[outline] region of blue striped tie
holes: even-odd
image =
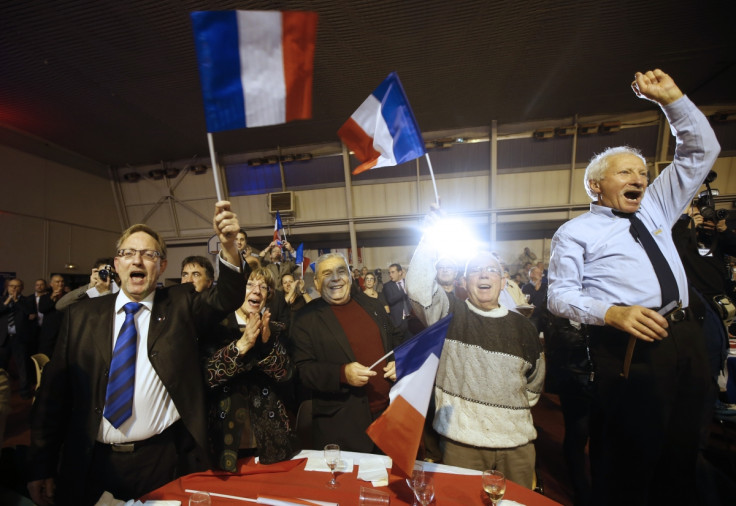
[[[126,316],[114,348],[107,387],[104,416],[115,428],[119,428],[132,414],[133,397],[134,393],[136,360],[137,340],[137,333],[135,323],[135,315],[141,307],[141,303],[129,302],[124,307]]]

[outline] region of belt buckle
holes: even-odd
[[[684,308],[679,307],[670,314],[669,317],[670,321],[675,322],[675,323],[683,321],[686,317],[686,312]]]
[[[135,448],[135,443],[112,443],[111,448],[113,452],[124,453],[129,453],[134,452]]]

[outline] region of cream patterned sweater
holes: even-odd
[[[468,301],[449,300],[435,280],[434,253],[422,242],[417,249],[410,265],[407,285],[409,296],[416,313],[430,325],[450,312],[454,314],[443,349],[435,385],[436,411],[433,427],[442,435],[458,442],[483,448],[511,448],[523,445],[537,438],[530,409],[537,402],[543,386],[545,370],[543,349],[535,328],[526,318],[503,307],[488,311],[479,310]]]

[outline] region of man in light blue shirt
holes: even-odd
[[[699,326],[688,309],[688,281],[671,237],[671,228],[699,188],[721,150],[707,119],[683,93],[669,76],[659,69],[636,74],[632,87],[638,96],[659,104],[678,140],[673,162],[649,186],[646,162],[639,152],[627,147],[611,148],[596,156],[585,171],[584,185],[593,202],[589,212],[566,223],[555,234],[552,245],[548,307],[553,313],[589,325],[591,349],[595,366],[596,397],[591,418],[591,457],[594,504],[617,504],[684,503],[695,490],[693,486],[681,487],[682,477],[694,477],[700,428],[703,424],[701,404],[707,388],[708,374],[705,350]],[[681,309],[664,316],[658,312],[666,302],[653,264],[643,246],[632,236],[629,215],[641,219],[672,270]]]

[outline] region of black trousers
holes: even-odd
[[[116,498],[125,501],[139,497],[162,486],[178,477],[181,460],[181,450],[190,446],[191,437],[181,421],[174,424],[162,433],[136,445],[133,452],[122,452],[114,451],[111,445],[96,443],[93,452],[92,459],[84,490],[66,490],[63,482],[57,482],[57,504],[83,504],[94,505],[105,490]]]
[[[609,327],[591,327],[591,347],[596,373],[596,382],[591,417],[591,435],[590,450],[594,505],[696,504],[695,470],[701,429],[708,420],[701,407],[709,386],[709,370],[705,342],[698,323],[689,318],[677,323],[670,322],[668,337],[652,344],[637,339],[628,379],[621,375],[629,335]]]

